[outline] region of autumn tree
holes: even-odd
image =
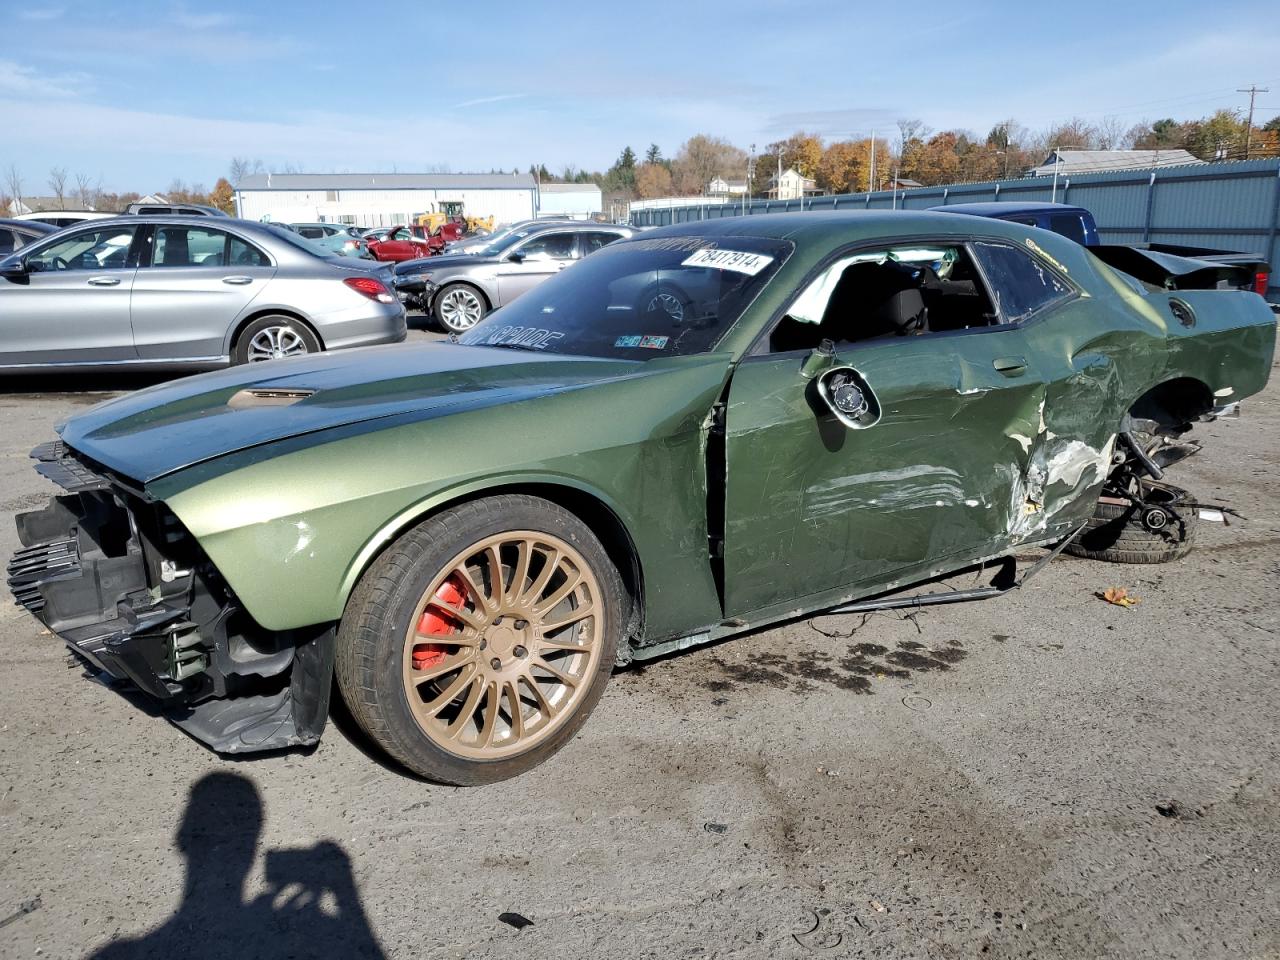
[[[837,141],[826,146],[817,168],[815,177],[818,187],[829,193],[838,194],[854,192],[861,189],[859,185],[865,154],[858,149],[858,145],[851,141]]]
[[[772,158],[775,168],[780,158],[782,170],[793,168],[804,177],[816,177],[824,152],[822,139],[817,134],[798,131],[786,139],[769,144],[766,149],[766,154]]]
[[[225,178],[219,178],[216,182],[213,190],[209,197],[210,204],[230,215],[235,216],[235,201],[234,190],[231,183]]]
[[[699,134],[692,137],[682,145],[672,163],[672,174],[677,195],[690,196],[702,194],[710,180],[717,176],[727,179],[740,178],[745,174],[747,157],[745,152],[722,138]]]
[[[646,162],[637,168],[635,180],[635,189],[638,196],[642,199],[651,199],[659,197],[671,196],[673,189],[673,179],[671,171],[661,162]]]
[[[1246,122],[1236,110],[1220,109],[1209,117],[1182,125],[1182,147],[1201,160],[1234,159],[1243,155],[1246,131]]]

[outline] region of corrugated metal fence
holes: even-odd
[[[1055,188],[1057,201],[1085,207],[1093,213],[1104,243],[1161,242],[1203,246],[1258,254],[1274,266],[1268,299],[1280,302],[1280,178],[1280,158],[1188,166],[1140,169],[1060,177]],[[751,201],[745,204],[699,205],[694,199],[688,206],[632,211],[632,223],[638,226],[654,226],[730,216],[796,211],[844,209],[919,209],[952,203],[990,201],[1047,201],[1055,198],[1054,178],[1040,177],[967,184],[807,198],[789,201]]]

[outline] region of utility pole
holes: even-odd
[[[870,191],[874,192],[877,188],[876,179],[875,133],[873,129],[870,140],[869,187]]]
[[[1250,158],[1251,142],[1251,138],[1253,123],[1255,99],[1257,93],[1270,93],[1269,88],[1258,88],[1255,84],[1251,84],[1250,88],[1244,89],[1238,89],[1237,92],[1248,93],[1250,97],[1250,102],[1246,134],[1246,142],[1244,156],[1245,161]]]

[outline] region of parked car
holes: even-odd
[[[930,208],[934,211],[994,218],[1050,230],[1091,248],[1093,253],[1114,267],[1148,284],[1165,289],[1233,289],[1252,290],[1263,296],[1267,293],[1271,269],[1269,263],[1257,254],[1242,253],[1195,246],[1154,243],[1102,245],[1093,214],[1083,207],[1046,202],[998,201],[994,202],[952,204]]]
[[[335,256],[278,227],[243,220],[139,215],[93,222],[53,233],[0,260],[0,371],[118,366],[205,368],[401,340],[406,336],[404,309],[391,291],[389,268]]]
[[[532,225],[512,232],[478,254],[436,257],[399,263],[395,269],[395,289],[405,303],[430,314],[447,332],[460,333],[472,327],[490,311],[504,305],[589,254],[617,240],[634,235],[634,228],[583,224]]]
[[[292,223],[289,227],[299,235],[339,255],[360,258],[372,258],[364,241],[352,235],[349,228],[344,225],[328,223]]]
[[[0,257],[4,257],[51,233],[58,232],[59,226],[36,220],[0,219]]]
[[[229,217],[227,213],[213,206],[191,203],[157,203],[136,202],[128,204],[125,214],[193,216],[206,216]]]
[[[447,255],[479,253],[513,233],[530,227],[547,225],[553,222],[573,222],[566,218],[548,218],[546,219],[526,220],[498,226],[491,232],[474,235],[468,235],[456,241],[446,243],[443,253]]]
[[[368,237],[369,254],[380,261],[399,262],[440,254],[448,242],[461,238],[465,231],[465,223],[460,220],[452,220],[433,230],[423,225],[401,225],[390,228],[382,238]]]
[[[114,213],[85,210],[58,210],[56,211],[41,211],[20,215],[13,219],[32,222],[42,222],[59,228],[69,226],[90,220],[114,218],[119,215]]]
[[[1169,498],[1154,476],[1175,457],[1188,428],[1264,388],[1274,355],[1277,322],[1256,294],[1231,291],[1142,292],[1071,240],[1015,224],[916,212],[808,212],[683,223],[612,244],[482,321],[459,339],[215,372],[129,394],[74,416],[35,454],[39,470],[69,493],[16,518],[21,547],[8,568],[15,598],[91,665],[141,688],[185,732],[225,753],[315,743],[326,721],[332,678],[368,738],[417,774],[459,785],[496,781],[532,768],[567,744],[600,698],[614,667],[820,612],[993,597],[1017,583],[1011,565],[1035,546],[1060,549],[1105,505],[1128,505],[1112,541],[1165,553],[1184,542],[1195,504]],[[882,595],[981,562],[999,569],[992,586],[909,597]]]

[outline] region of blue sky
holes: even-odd
[[[1192,117],[1247,102],[1235,89],[1255,82],[1274,91],[1259,98],[1262,118],[1280,113],[1280,23],[1274,2],[1075,2],[1071,3],[921,2],[900,7],[835,0],[595,3],[523,2],[253,2],[188,3],[142,0],[0,0],[0,171],[16,163],[28,194],[47,194],[48,169],[57,165],[118,190],[162,190],[174,178],[211,185],[236,155],[317,172],[525,169],[533,162],[604,169],[627,143],[639,151],[656,141],[669,156],[691,135],[702,131],[761,146],[802,127],[832,137],[894,133],[897,118],[917,117],[934,129],[967,128],[982,132],[1009,116],[1035,131],[1066,119]]]

